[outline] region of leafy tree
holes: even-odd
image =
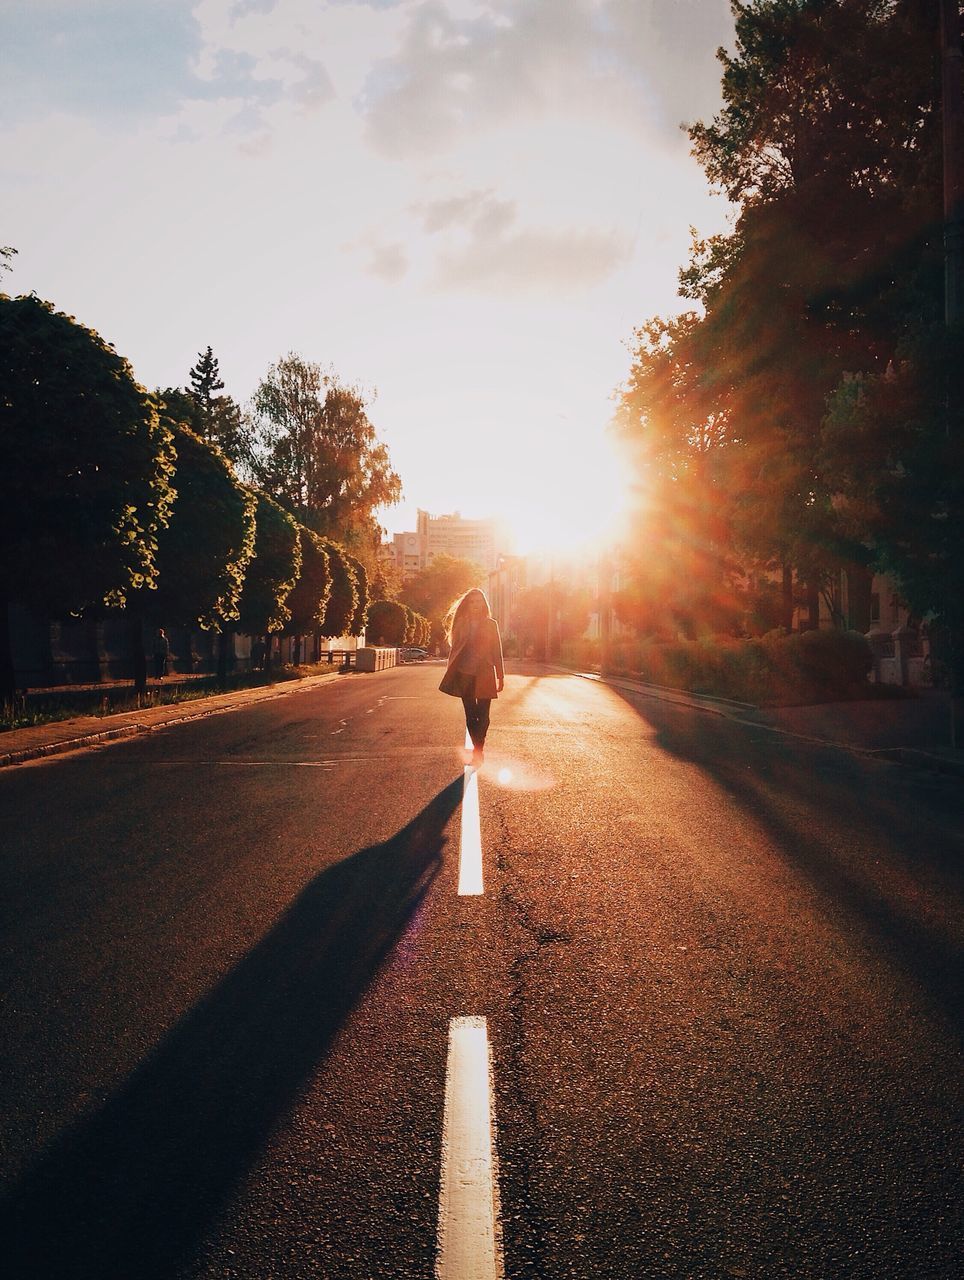
[[[221,631],[239,619],[239,603],[247,567],[254,553],[256,496],[240,484],[228,462],[183,424],[168,420],[177,458],[172,481],[176,495],[168,526],[158,536],[158,575],[156,592],[151,593],[149,614],[158,621],[166,620],[182,625],[197,625],[206,630]]]
[[[373,599],[386,600],[395,600],[402,588],[403,583],[400,569],[381,552],[381,543],[380,539],[373,562],[369,568],[370,589]]]
[[[415,643],[417,632],[417,620],[418,616],[414,610],[407,605],[403,605],[406,618],[406,626],[404,639],[404,643],[410,646]]]
[[[251,426],[253,471],[260,485],[308,526],[325,535],[343,540],[374,533],[374,510],[399,500],[401,489],[400,480],[392,468],[386,447],[379,441],[367,413],[366,399],[357,387],[343,385],[333,372],[322,373],[320,366],[291,352],[271,367],[254,394]]]
[[[351,625],[351,635],[360,636],[366,627],[370,600],[370,596],[367,572],[363,563],[355,557],[349,557],[354,576],[357,596],[357,602]]]
[[[298,527],[301,556],[301,573],[285,603],[291,615],[285,629],[288,633],[299,636],[321,631],[325,624],[325,617],[332,586],[332,579],[329,556],[321,539],[303,526]]]
[[[167,527],[158,534],[156,590],[141,589],[130,593],[127,606],[132,615],[139,614],[157,624],[196,625],[222,634],[239,616],[239,602],[247,567],[255,548],[255,496],[238,482],[229,463],[188,428],[161,412],[162,419],[172,433],[176,458],[172,481],[176,496]],[[219,671],[223,680],[226,672],[227,651],[223,641],[219,647]]]
[[[815,622],[819,591],[837,568],[866,577],[866,533],[841,514],[835,463],[820,433],[829,398],[847,375],[878,379],[895,353],[903,309],[920,301],[934,227],[940,220],[935,98],[933,8],[902,0],[755,0],[735,5],[736,52],[722,52],[724,108],[713,122],[690,127],[694,150],[710,178],[740,205],[732,234],[694,243],[690,265],[681,273],[681,293],[701,304],[701,313],[643,327],[623,414],[651,479],[654,457],[661,469],[646,535],[683,560],[662,583],[658,558],[640,551],[648,582],[637,605],[672,590],[671,578],[678,578],[679,612],[707,616],[739,605],[735,568],[783,566],[785,624],[794,607],[794,574],[803,583]],[[711,450],[701,450],[700,437],[710,430]]]
[[[330,540],[322,539],[329,557],[332,585],[322,635],[333,639],[353,634],[351,630],[358,605],[358,595],[351,560],[340,545]]]
[[[54,617],[98,603],[122,607],[133,589],[155,586],[157,574],[157,535],[167,521],[173,495],[170,483],[173,460],[170,431],[160,422],[151,399],[135,380],[128,364],[101,337],[37,298],[0,296],[0,449],[4,458],[0,486],[0,616],[5,638],[0,647],[0,687],[7,696],[14,686],[7,625],[8,601],[19,599]]]
[[[17,255],[18,251],[11,246],[0,246],[0,271],[12,271],[12,258]]]
[[[442,618],[454,599],[472,587],[481,586],[485,579],[484,570],[475,562],[443,554],[438,556],[405,584],[399,596],[403,603],[430,618]]]
[[[589,622],[590,604],[588,592],[558,580],[525,588],[513,604],[512,629],[524,650],[532,649],[538,657],[552,656],[561,641],[575,639],[584,633]]]
[[[297,524],[291,516],[264,493],[256,493],[255,523],[255,550],[245,578],[239,608],[240,612],[239,629],[245,634],[268,637],[281,632],[290,621],[291,613],[286,602],[299,577],[301,569],[301,550]]]
[[[405,607],[396,601],[376,600],[369,606],[368,627],[368,634],[373,643],[394,646],[404,645],[407,626],[407,616]]]

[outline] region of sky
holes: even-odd
[[[292,350],[367,390],[372,420],[403,482],[403,503],[381,515],[390,533],[414,527],[416,508],[498,519],[514,528],[516,551],[571,547],[603,530],[620,504],[627,477],[607,431],[615,390],[628,374],[633,329],[647,319],[685,309],[675,290],[691,237],[726,229],[728,205],[710,192],[680,124],[710,117],[720,108],[718,46],[733,47],[729,0],[0,0],[0,121],[4,135],[0,241],[19,250],[2,289],[45,297],[114,344],[146,387],[184,385],[199,352],[211,344],[229,393],[243,404],[274,361]]]

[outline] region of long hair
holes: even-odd
[[[485,607],[486,616],[491,616],[488,600],[481,588],[471,588],[452,603],[444,618],[444,625],[446,638],[450,645],[455,638],[460,638],[468,614],[474,601],[481,599]]]

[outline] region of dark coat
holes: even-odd
[[[494,618],[488,617],[481,620],[482,631],[479,636],[479,645],[482,657],[475,681],[475,697],[479,699],[496,699],[498,695],[498,684],[504,681],[504,667],[500,633],[498,625]],[[440,691],[461,697],[462,692],[458,664],[468,644],[468,635],[458,643],[454,644],[448,658],[447,668],[439,687]]]

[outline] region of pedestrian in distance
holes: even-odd
[[[154,678],[160,681],[166,673],[167,662],[170,651],[169,641],[163,628],[158,628],[154,634],[153,647]]]
[[[491,615],[486,595],[479,588],[473,588],[453,602],[445,618],[445,630],[450,646],[447,668],[439,687],[442,692],[462,699],[465,715],[466,727],[473,745],[472,764],[478,768],[484,761],[483,749],[489,725],[491,701],[504,689],[504,667],[500,633],[497,622]]]

